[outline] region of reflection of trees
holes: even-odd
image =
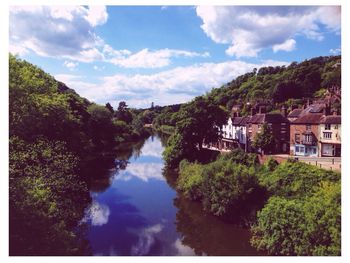
[[[165,178],[167,183],[171,188],[175,189],[176,187],[176,181],[178,176],[178,172],[172,169],[168,169],[167,167],[164,167],[162,170],[163,177]]]
[[[87,179],[89,183],[89,187],[90,191],[99,193],[103,192],[108,189],[113,181],[113,177],[121,170],[125,170],[129,162],[128,160],[133,156],[136,158],[140,157],[142,147],[143,147],[147,138],[139,141],[130,143],[123,143],[116,147],[115,151],[115,155],[107,161],[103,162],[94,162],[89,164],[88,169],[84,169],[84,175]]]
[[[159,132],[156,134],[159,139],[160,139],[162,147],[164,147],[164,149],[167,145],[168,138],[171,136],[169,134],[161,133],[163,132]]]
[[[179,209],[176,216],[176,225],[177,231],[183,234],[182,243],[190,247],[195,251],[196,255],[237,255],[257,255],[258,253],[255,249],[251,247],[249,242],[250,234],[248,230],[241,227],[238,227],[232,224],[226,223],[215,217],[209,214],[204,213],[200,204],[186,200],[183,196],[178,196],[174,201],[175,206]]]

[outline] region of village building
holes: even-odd
[[[341,133],[340,129],[341,121],[340,111],[341,95],[340,89],[336,87],[333,87],[327,91],[324,98],[314,100],[310,106],[310,100],[308,100],[307,105],[302,109],[295,109],[289,113],[287,117],[290,121],[290,154],[297,156],[309,156],[313,157],[330,156],[341,156]]]
[[[246,148],[246,138],[247,122],[249,119],[249,117],[230,117],[226,125],[223,125],[222,130],[222,136],[220,148],[223,149],[227,149],[240,148],[245,150]]]
[[[222,126],[221,130],[222,134],[222,138],[218,145],[218,149],[227,149],[240,148],[245,150],[246,146],[246,128],[247,122],[250,118],[248,116],[244,117],[239,117],[240,113],[241,107],[240,105],[233,105],[230,116],[226,124]]]
[[[275,140],[274,148],[272,149],[270,153],[289,153],[289,134],[290,132],[288,119],[279,113],[259,113],[254,115],[247,121],[248,125],[248,132],[247,136],[248,140],[248,151],[252,151],[251,142],[254,140],[258,133],[260,133],[264,123],[266,123],[270,127],[273,136]]]
[[[323,116],[323,113],[310,113],[303,115],[298,118],[290,123],[290,154],[297,156],[312,156],[316,157],[319,155],[318,146],[319,128],[319,124]]]
[[[341,116],[329,115],[331,116],[323,116],[320,121],[319,128],[319,147],[321,156],[334,157],[341,157]]]

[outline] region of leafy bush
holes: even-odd
[[[226,154],[221,155],[219,158],[226,161],[229,161],[242,164],[248,166],[254,166],[259,164],[259,161],[257,155],[253,153],[247,153],[241,149],[233,149],[233,150]]]
[[[197,163],[192,164],[185,160],[184,160],[180,163],[179,176],[177,182],[177,189],[181,190],[187,198],[188,198],[192,200],[201,200],[203,196],[203,182],[204,178],[202,174],[203,168],[203,166]]]
[[[317,186],[319,186],[322,181],[336,182],[340,180],[340,174],[332,171],[321,169],[315,166],[309,165],[305,163],[301,162],[289,162],[287,161],[277,166],[277,168],[272,172],[267,172],[260,176],[260,180],[261,184],[267,188],[271,194],[286,197],[302,197],[306,195],[310,195],[313,193],[313,189]]]
[[[10,188],[9,192],[10,214],[10,255],[71,255],[84,253],[81,249],[76,232],[78,224],[84,213],[84,209],[90,201],[87,185],[77,174],[78,160],[74,155],[68,152],[63,142],[53,142],[43,139],[38,140],[34,143],[28,144],[16,137],[10,137],[9,176]]]
[[[203,175],[204,175],[203,196],[203,205],[205,210],[209,211],[215,215],[224,217],[230,220],[237,220],[240,216],[245,215],[252,211],[252,208],[260,203],[264,198],[263,192],[258,183],[254,168],[222,160],[204,166]]]
[[[312,196],[302,199],[289,199],[273,196],[258,214],[258,219],[257,224],[252,227],[253,236],[251,240],[252,245],[261,250],[267,251],[270,255],[312,255],[323,256],[334,255],[336,256],[341,254],[341,194],[340,183],[323,183]]]

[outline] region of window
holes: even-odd
[[[300,140],[300,134],[295,134],[295,142],[299,142]]]
[[[331,130],[331,124],[325,124],[325,130]]]
[[[312,148],[313,154],[316,154],[316,148]]]
[[[295,146],[295,151],[298,152],[299,152],[299,146]]]
[[[305,141],[308,142],[312,142],[312,136],[308,134],[309,135],[305,135]]]
[[[331,139],[332,137],[332,133],[330,132],[323,132],[323,138],[326,139]]]
[[[306,130],[311,130],[311,125],[309,124],[306,125]]]
[[[258,129],[262,128],[261,127],[261,124],[258,124]]]
[[[338,125],[336,125],[338,124],[334,125],[334,129],[338,129]]]

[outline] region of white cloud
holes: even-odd
[[[274,52],[283,51],[290,51],[294,50],[296,45],[296,41],[293,39],[289,39],[287,40],[283,43],[281,44],[277,44],[272,47]]]
[[[161,144],[160,140],[156,140],[152,141],[148,140],[142,148],[142,155],[145,156],[158,157],[160,160],[162,155],[163,149],[163,148]]]
[[[283,6],[231,6],[227,7],[223,6],[200,6],[196,8],[197,15],[203,20],[202,28],[205,33],[216,43],[226,44],[230,45],[226,51],[227,55],[239,57],[255,57],[263,48],[273,48],[275,52],[279,50],[291,51],[295,46],[295,40],[293,38],[298,35],[303,35],[310,39],[321,40],[324,38],[320,25],[325,26],[328,31],[339,33],[340,29],[340,6],[323,6],[319,7],[313,6],[297,6],[293,7]]]
[[[77,6],[10,6],[10,51],[17,51],[14,53],[21,53],[31,51],[41,56],[47,57],[64,58],[84,62],[89,62],[103,59],[103,54],[96,48],[101,44],[101,40],[94,34],[94,27],[102,24],[106,22],[108,16],[104,7],[96,8]]]
[[[330,54],[335,55],[339,55],[341,53],[341,49],[340,48],[336,48],[334,49],[330,49],[329,52]]]
[[[105,6],[89,6],[88,11],[86,16],[86,20],[94,27],[98,25],[101,25],[107,22],[108,16]]]
[[[77,67],[79,63],[70,61],[64,61],[63,65],[68,68],[68,69],[72,71],[73,70]]]
[[[94,65],[93,68],[94,70],[99,71],[103,71],[105,68],[105,66],[100,66]]]
[[[119,51],[114,50],[108,53],[112,54],[111,58],[107,58],[106,61],[110,62],[116,65],[127,68],[158,68],[170,65],[171,63],[171,58],[178,57],[186,57],[190,58],[195,57],[209,57],[209,52],[200,53],[187,51],[183,50],[167,49],[163,49],[152,51],[146,49],[145,49],[133,54],[129,51],[125,50]]]
[[[108,223],[109,216],[110,214],[110,210],[108,206],[100,203],[96,201],[93,201],[89,208],[87,210],[85,216],[82,221],[84,222],[91,221],[91,224],[94,226],[100,226]]]
[[[126,171],[122,171],[117,175],[116,180],[128,181],[129,180],[133,178],[137,178],[147,183],[150,179],[154,179],[163,181],[165,180],[162,174],[162,170],[164,166],[162,163],[140,163],[135,162],[128,164]]]
[[[177,238],[173,245],[175,248],[177,252],[176,256],[194,256],[195,254],[194,250],[188,246],[183,245],[182,241],[178,238]]]
[[[10,52],[22,55],[31,51],[40,56],[47,57],[62,58],[87,63],[97,61],[101,61],[111,63],[120,67],[129,68],[158,68],[170,65],[173,58],[177,58],[210,57],[208,52],[200,53],[191,51],[174,49],[168,49],[150,50],[146,48],[136,52],[132,52],[126,49],[116,50],[95,34],[95,27],[105,23],[109,17],[105,6],[90,6],[88,7],[78,6],[13,6],[10,9]]]
[[[81,76],[73,75],[56,75],[55,78],[65,83],[81,95],[89,99],[98,103],[103,103],[110,102],[113,106],[117,106],[119,101],[126,100],[128,105],[132,107],[149,107],[153,101],[155,105],[165,105],[188,102],[196,96],[201,95],[215,87],[223,85],[240,75],[258,68],[265,66],[287,65],[287,62],[272,61],[270,60],[257,64],[249,63],[241,61],[230,61],[219,63],[205,63],[184,67],[179,67],[153,74],[143,75],[142,74],[128,75],[119,74],[110,76],[102,77],[99,83],[94,84],[87,81]]]
[[[137,255],[141,256],[142,255],[147,255],[149,252],[152,246],[155,242],[155,235],[159,233],[163,230],[164,226],[161,224],[158,224],[151,226],[144,229],[140,231],[139,238],[137,244],[133,245],[131,249],[131,255],[135,256]]]

